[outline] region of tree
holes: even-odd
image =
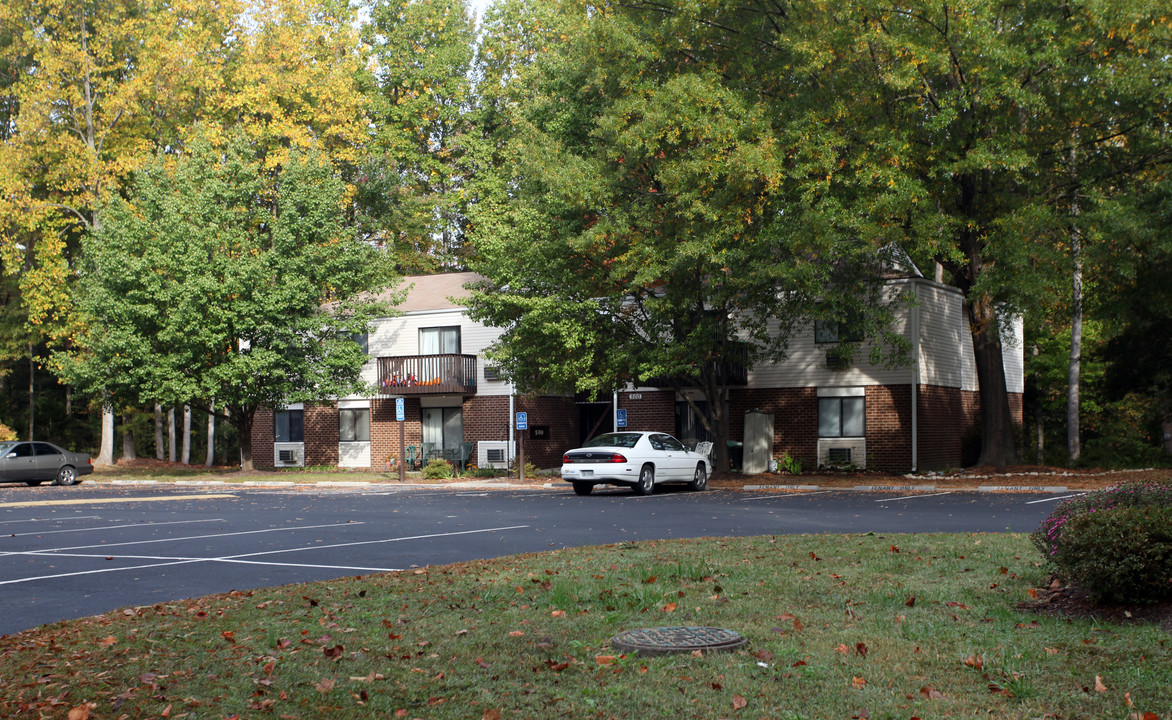
[[[516,109],[517,136],[511,144],[517,166],[504,199],[496,198],[474,215],[477,228],[474,268],[490,279],[470,300],[472,316],[505,329],[490,354],[522,392],[603,392],[651,380],[679,389],[692,384],[702,389],[709,411],[696,413],[716,437],[717,469],[727,469],[728,420],[725,415],[730,368],[783,359],[790,334],[800,320],[855,317],[899,351],[887,328],[892,309],[878,302],[881,236],[859,233],[839,218],[809,212],[790,178],[794,164],[779,138],[784,116],[754,93],[747,95],[679,48],[688,42],[661,12],[628,12],[606,9],[573,18],[581,29],[553,44],[519,77],[536,88]]]
[[[378,0],[371,9],[371,20],[365,31],[374,67],[372,110],[376,131],[359,185],[362,231],[394,253],[400,267],[418,272],[460,265],[464,247],[466,188],[470,171],[467,155],[473,99],[472,63],[475,37],[474,22],[465,0]]]
[[[293,154],[285,166],[267,171],[250,140],[239,139],[221,147],[198,144],[190,155],[159,159],[137,179],[128,200],[115,200],[106,208],[107,220],[85,247],[86,262],[79,301],[85,323],[76,351],[60,359],[67,377],[84,387],[107,387],[117,396],[170,405],[184,402],[230,421],[239,431],[243,469],[252,469],[251,426],[258,408],[359,392],[364,388],[359,373],[366,357],[352,336],[365,332],[371,318],[386,309],[360,295],[381,289],[393,280],[380,253],[346,232],[341,221],[344,186],[321,157]]]
[[[111,3],[82,0],[15,0],[0,7],[0,65],[4,70],[4,142],[0,153],[0,273],[19,276],[20,298],[29,327],[37,339],[67,346],[77,329],[70,300],[82,236],[100,229],[102,201],[119,191],[128,176],[173,136],[175,127],[189,119],[210,73],[191,69],[193,57],[209,63],[224,32],[215,32],[239,8],[233,2],[172,5],[164,0],[119,0]],[[105,398],[101,401],[105,416],[99,462],[112,462],[112,412]]]
[[[711,28],[710,41],[689,55],[768,97],[792,98],[784,142],[795,156],[822,159],[822,171],[805,175],[807,192],[821,198],[813,212],[842,209],[866,223],[903,235],[903,242],[923,260],[939,262],[964,295],[975,351],[982,417],[982,464],[1004,466],[1018,457],[1002,361],[1004,320],[1047,301],[1047,275],[1029,271],[1038,257],[1048,261],[1078,233],[1078,199],[1110,177],[1120,178],[1167,154],[1167,142],[1153,142],[1166,125],[1168,74],[1166,55],[1168,28],[1159,8],[1141,2],[1091,0],[1079,3],[955,4],[862,2],[845,4],[815,2],[781,5],[746,2],[682,3],[678,6],[647,3],[640,6]],[[1078,144],[1076,173],[1069,163],[1074,139]],[[1072,231],[1056,235],[1055,226]]]

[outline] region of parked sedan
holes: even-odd
[[[575,493],[587,496],[596,484],[629,485],[638,496],[651,493],[656,483],[687,483],[692,490],[705,490],[710,469],[708,457],[704,454],[689,450],[677,439],[667,434],[655,432],[615,432],[597,436],[582,447],[564,453],[561,474],[563,480],[572,483]]]
[[[46,481],[53,481],[58,485],[67,486],[77,484],[79,476],[92,473],[93,469],[92,461],[88,455],[65,450],[51,443],[40,441],[17,441],[13,442],[0,442],[0,482],[24,482],[31,486],[36,486]]]

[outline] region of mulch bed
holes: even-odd
[[[1158,625],[1166,631],[1172,632],[1172,601],[1149,604],[1098,605],[1092,602],[1086,592],[1075,586],[1064,584],[1059,578],[1051,576],[1049,587],[1037,590],[1038,597],[1018,604],[1020,609],[1040,614],[1065,618],[1087,618],[1117,624],[1148,623]]]

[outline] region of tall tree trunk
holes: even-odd
[[[157,460],[161,461],[165,459],[165,448],[163,424],[163,417],[161,405],[155,402],[154,409],[154,429],[156,449],[155,455]]]
[[[29,366],[28,401],[28,424],[27,437],[30,441],[35,439],[35,427],[34,423],[35,415],[35,361],[33,355],[33,346],[31,342],[28,345]]]
[[[123,414],[123,438],[122,459],[127,460],[136,460],[137,454],[135,440],[130,424],[130,416],[127,414]]]
[[[166,423],[168,443],[168,460],[174,464],[177,460],[176,415],[174,407],[170,407],[167,412]]]
[[[1045,461],[1045,437],[1044,433],[1045,429],[1043,413],[1044,413],[1044,407],[1040,390],[1034,393],[1034,398],[1031,404],[1031,412],[1035,419],[1035,461],[1037,465],[1044,465]],[[1032,354],[1036,359],[1040,352],[1038,345],[1034,343],[1031,349]]]
[[[115,423],[114,410],[111,404],[108,392],[102,391],[101,432],[100,447],[98,456],[93,463],[97,465],[109,466],[114,464],[113,454],[114,450]]]
[[[184,404],[183,409],[182,445],[181,460],[183,465],[190,465],[191,443],[191,431],[192,411],[190,405]]]
[[[240,448],[240,469],[245,472],[251,472],[254,468],[253,462],[251,430],[253,416],[242,411],[236,418],[234,423],[238,431]]]
[[[1077,147],[1078,134],[1076,130],[1069,154],[1071,185],[1069,207],[1070,223],[1070,238],[1072,261],[1071,334],[1068,379],[1067,417],[1067,445],[1069,465],[1073,466],[1080,458],[1080,388],[1081,352],[1083,325],[1083,275],[1082,236],[1078,221],[1080,210],[1078,198]]]
[[[215,405],[215,401],[213,400],[209,409],[207,421],[207,440],[205,461],[203,466],[210,468],[214,466],[215,417],[213,413]]]
[[[1016,448],[1013,425],[1006,386],[1000,329],[995,309],[987,298],[979,298],[967,304],[974,345],[974,358],[978,377],[982,424],[982,446],[978,464],[1002,469],[1017,462]]]

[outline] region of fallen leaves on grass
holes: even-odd
[[[745,697],[739,694],[734,695],[732,703],[734,710],[739,711],[747,706],[747,701]]]

